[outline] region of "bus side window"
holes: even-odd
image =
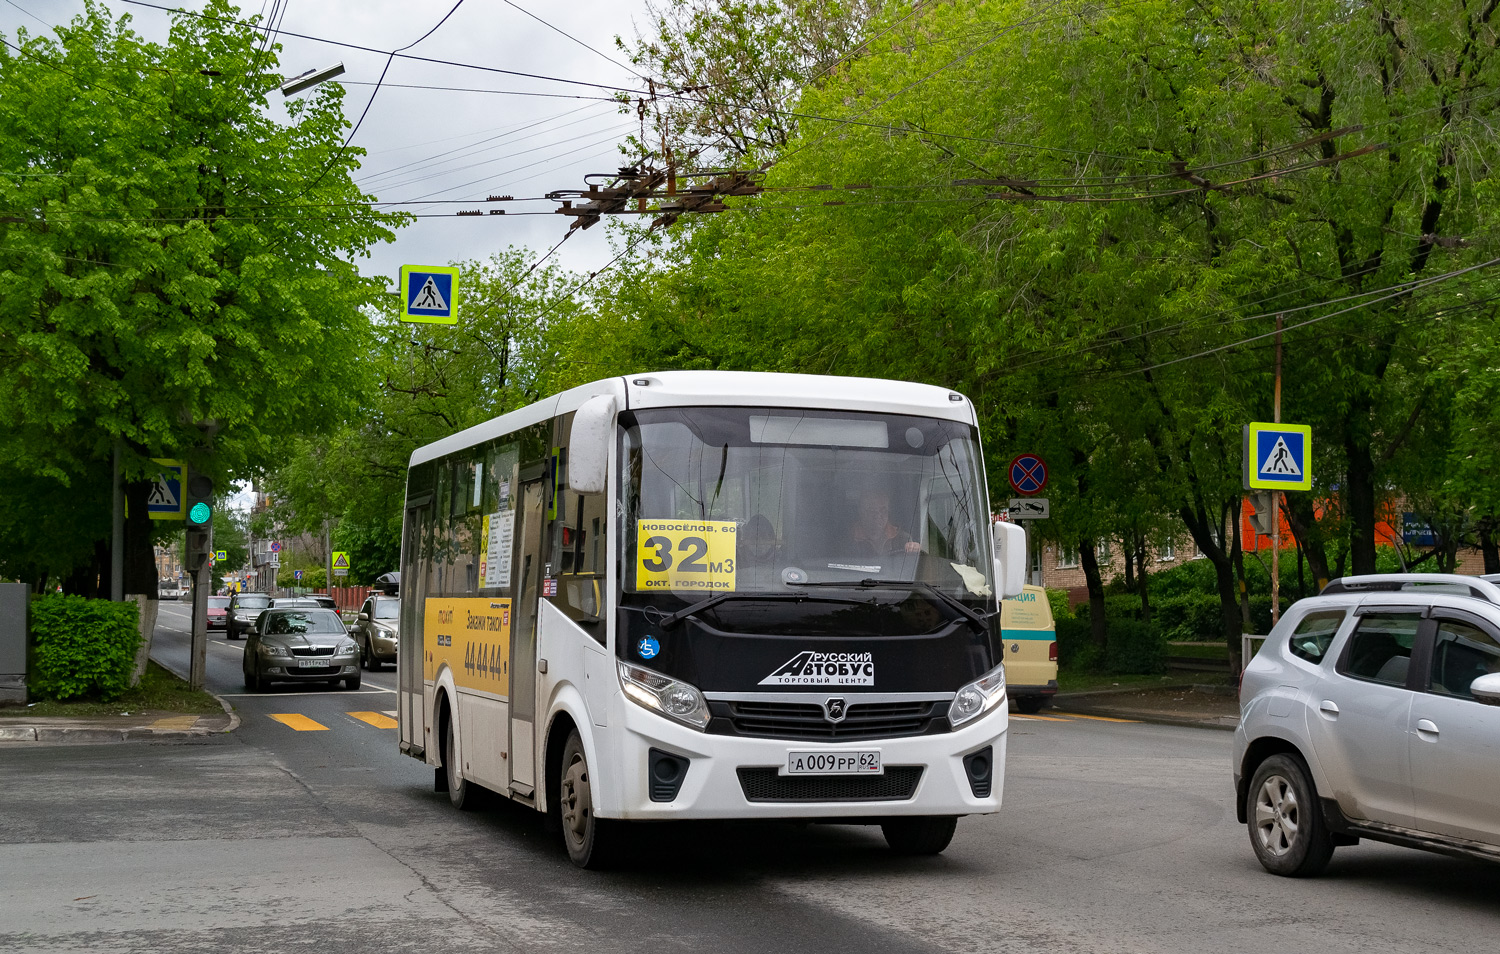
[[[607,541],[605,537],[608,497],[604,494],[580,495],[569,490],[566,472],[568,453],[567,442],[571,429],[573,414],[567,414],[554,419],[551,499],[548,509],[549,523],[547,537],[550,544],[548,560],[557,579],[556,595],[551,598],[554,604],[575,622],[590,624],[599,622],[604,606],[604,578]],[[601,644],[605,642],[604,627],[587,627],[591,636]]]

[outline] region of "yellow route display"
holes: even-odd
[[[732,521],[640,519],[638,523],[636,585],[639,590],[707,591],[733,591],[736,587],[736,557],[737,523]]]

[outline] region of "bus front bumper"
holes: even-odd
[[[1004,703],[959,730],[943,734],[851,742],[825,743],[706,734],[659,716],[616,695],[614,712],[623,718],[613,722],[614,754],[620,761],[611,775],[621,784],[595,807],[601,816],[635,820],[779,818],[875,819],[892,816],[987,814],[999,811],[1003,790],[1008,718]],[[785,775],[789,752],[856,753],[878,749],[884,769],[883,776]],[[653,749],[658,763],[662,754],[687,761],[686,770],[670,800],[652,799]],[[987,759],[988,794],[976,795],[973,774],[983,771],[984,763]]]

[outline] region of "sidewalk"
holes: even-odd
[[[50,717],[28,718],[24,711],[6,710],[0,716],[0,743],[104,743],[134,741],[161,741],[198,739],[234,731],[240,724],[240,718],[222,697],[214,696],[224,710],[222,714],[188,714],[148,710],[115,716],[86,718]],[[180,677],[187,678],[174,669],[157,662]]]
[[[1116,717],[1152,723],[1229,730],[1236,728],[1239,721],[1238,695],[1232,687],[1196,685],[1185,682],[1180,685],[1139,689],[1114,689],[1072,693],[1061,693],[1054,697],[1052,708],[1059,712]]]

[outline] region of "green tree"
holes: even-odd
[[[352,263],[404,219],[373,210],[349,177],[362,151],[343,148],[342,90],[333,84],[289,105],[292,121],[282,126],[267,117],[265,97],[279,82],[275,50],[257,51],[261,36],[224,0],[212,0],[202,17],[175,15],[166,45],[146,42],[99,3],[89,0],[84,13],[49,37],[19,32],[0,54],[0,308],[0,479],[6,490],[40,478],[67,488],[90,516],[49,544],[68,557],[49,568],[60,575],[84,559],[106,530],[97,517],[108,508],[110,457],[120,447],[130,506],[127,592],[155,592],[146,502],[152,458],[182,458],[227,488],[230,477],[252,473],[272,462],[285,435],[329,429],[354,407],[363,382],[351,360],[369,338],[362,308],[379,297],[382,280],[361,278]],[[33,581],[52,557],[20,557]],[[3,549],[34,544],[34,538],[6,535]]]
[[[561,359],[554,339],[563,340],[579,309],[568,293],[579,283],[568,273],[548,265],[532,270],[535,253],[515,246],[482,261],[458,263],[463,276],[458,325],[407,324],[394,319],[394,300],[385,299],[359,367],[364,378],[360,406],[341,427],[327,436],[295,438],[267,482],[276,501],[275,524],[290,532],[321,532],[325,518],[333,521],[334,548],[351,552],[351,582],[366,583],[398,566],[408,461],[414,449],[542,398],[560,387]]]
[[[1457,3],[1180,5],[1154,0],[1122,6],[1012,1],[885,10],[868,28],[883,39],[798,96],[799,114],[844,117],[847,123],[802,123],[769,158],[768,193],[744,210],[692,222],[642,264],[615,272],[576,343],[591,376],[643,366],[789,370],[917,379],[966,390],[982,409],[993,478],[1014,451],[1043,448],[1068,474],[1058,502],[1092,512],[1068,515],[1064,533],[1084,539],[1111,522],[1097,512],[1103,497],[1133,502],[1117,523],[1138,539],[1164,515],[1185,525],[1213,567],[1225,638],[1236,648],[1245,617],[1238,535],[1241,424],[1270,418],[1273,326],[1285,315],[1285,419],[1314,425],[1318,494],[1292,497],[1293,519],[1316,577],[1328,576],[1327,543],[1357,572],[1375,571],[1376,522],[1393,497],[1452,484],[1452,508],[1493,507],[1483,451],[1496,372],[1490,327],[1496,168],[1494,9]],[[1447,418],[1457,412],[1471,429],[1461,434]]]

